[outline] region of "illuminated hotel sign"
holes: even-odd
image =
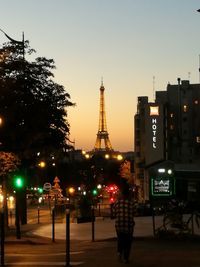
[[[163,159],[163,130],[163,113],[162,106],[160,105],[152,104],[148,104],[145,109],[145,153],[146,165],[148,165],[154,163]]]
[[[159,116],[159,106],[150,106],[150,116]]]
[[[150,181],[151,183],[150,190],[151,190],[150,192],[152,196],[171,196],[175,194],[175,181],[174,177],[152,177]]]
[[[156,119],[152,119],[152,130],[153,134],[152,143],[153,148],[156,148],[156,134],[157,130],[156,132],[157,128],[157,120]]]

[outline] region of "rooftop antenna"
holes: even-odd
[[[153,76],[153,101],[155,101],[155,76]]]
[[[101,86],[103,86],[103,77],[101,77]]]

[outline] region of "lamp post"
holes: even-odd
[[[22,52],[23,56],[23,61],[25,58],[25,51],[24,47],[25,49],[24,40],[24,31],[22,34],[22,41],[19,41],[12,38],[1,29],[0,30],[12,43],[21,45],[22,47],[23,54]]]

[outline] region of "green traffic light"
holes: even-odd
[[[24,181],[22,177],[16,177],[15,180],[15,187],[20,188],[22,188],[24,184]]]
[[[97,195],[97,190],[95,189],[92,191],[93,195]]]
[[[43,193],[43,189],[42,188],[38,188],[38,192],[41,193]]]

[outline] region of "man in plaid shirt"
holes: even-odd
[[[131,201],[130,191],[128,187],[124,187],[122,191],[121,193],[122,193],[120,197],[115,203],[113,207],[113,214],[115,218],[115,225],[118,241],[118,251],[120,261],[122,258],[124,258],[125,263],[128,263],[131,249],[132,240],[135,222],[134,221],[134,204],[132,200]]]

